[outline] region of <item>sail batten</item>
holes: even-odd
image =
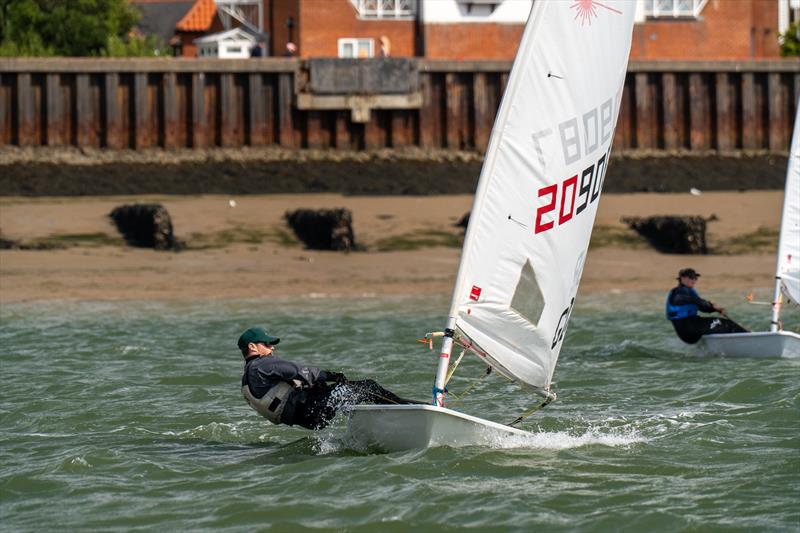
[[[623,1],[588,2],[534,1],[492,133],[471,214],[451,306],[450,324],[479,346],[490,364],[518,382],[543,390],[548,390],[574,304],[608,162],[629,55],[635,4]]]

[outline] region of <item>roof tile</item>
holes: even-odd
[[[210,29],[217,10],[214,0],[196,0],[194,4],[182,19],[176,24],[176,29],[180,31],[205,31]]]

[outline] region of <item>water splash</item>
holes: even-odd
[[[544,432],[538,432],[532,433],[528,436],[513,436],[497,442],[492,448],[499,449],[530,448],[548,450],[563,450],[595,445],[614,447],[626,447],[635,444],[649,442],[646,438],[633,429],[605,431],[599,428],[591,428],[582,433],[575,433],[566,431]]]

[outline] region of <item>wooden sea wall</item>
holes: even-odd
[[[239,60],[0,58],[0,145],[27,146],[66,146],[119,149],[266,146],[360,150],[411,147],[484,151],[508,76],[510,62],[486,61],[459,62],[418,60],[415,64],[418,71],[418,91],[407,101],[418,103],[398,109],[373,109],[359,120],[351,109],[299,109],[298,94],[304,92],[307,62],[297,59],[271,58]],[[692,152],[751,150],[788,151],[795,111],[800,94],[800,60],[735,62],[634,62],[629,65],[614,145],[616,150],[651,152],[685,150]]]

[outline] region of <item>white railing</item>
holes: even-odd
[[[645,16],[649,18],[665,18],[669,17],[676,18],[698,18],[708,0],[644,0],[645,8],[644,7]]]
[[[408,19],[415,17],[417,0],[350,0],[358,12],[358,17],[362,19]]]

